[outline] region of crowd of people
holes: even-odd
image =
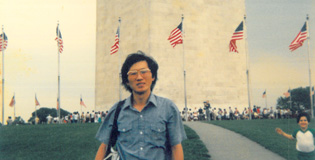
[[[23,124],[26,122],[22,119],[24,118],[19,117],[15,117],[15,119],[14,119],[10,116],[9,115],[6,121],[7,125],[16,125]],[[6,125],[5,124],[1,124],[0,122],[0,126],[2,125]]]
[[[213,120],[238,120],[249,119],[251,115],[252,120],[253,119],[276,119],[291,118],[295,117],[298,113],[293,113],[293,111],[289,109],[277,108],[276,109],[272,107],[268,108],[263,108],[255,106],[249,112],[249,108],[245,107],[241,112],[237,107],[230,107],[227,109],[216,108],[212,108],[209,102],[210,101],[204,101],[204,108],[200,107],[199,110],[196,106],[193,111],[191,108],[187,110],[188,121]],[[185,108],[182,112],[182,119],[185,120]]]
[[[204,107],[198,109],[196,106],[193,111],[190,107],[187,112],[188,117],[188,121],[215,120],[238,120],[249,119],[250,114],[249,113],[249,109],[245,107],[241,112],[236,106],[233,110],[231,106],[229,109],[213,108],[210,105],[209,101],[204,101]],[[91,112],[85,112],[87,113],[82,112],[81,114],[77,111],[61,117],[60,123],[102,123],[108,113],[108,111],[105,112],[103,111],[94,112],[94,110]],[[254,106],[251,112],[252,119],[275,119],[292,118],[299,113],[294,113],[289,109],[283,109],[279,108],[275,109],[273,107],[267,108],[263,108]],[[43,123],[52,124],[59,124],[59,117],[53,117],[49,114],[46,118],[47,122],[41,122],[38,116],[35,119],[35,124],[45,124]],[[14,121],[10,115],[7,120],[7,125],[12,125]],[[182,119],[185,120],[185,109],[182,112]]]
[[[94,112],[94,110],[91,112],[85,112],[87,113],[82,112],[81,114],[78,112],[74,112],[65,116],[62,116],[61,119],[60,123],[102,123],[108,113],[108,111],[104,112],[105,111]],[[53,117],[49,114],[46,118],[47,120],[47,124],[54,124],[59,123],[59,118],[57,117]],[[40,123],[38,117],[35,120],[37,124]]]
[[[71,123],[102,123],[108,113],[108,111],[104,112],[105,111],[94,112],[94,110],[91,112],[85,112],[87,113],[82,112],[81,114],[78,112],[74,112],[69,114],[65,116],[62,116],[60,122],[58,117],[54,117],[49,114],[46,118],[46,121],[41,121],[39,117],[35,117],[35,120],[31,123],[34,124],[55,124],[64,123],[62,124]],[[25,124],[25,122],[21,117],[17,117],[14,119],[10,116],[9,115],[6,121],[6,124],[9,125],[21,124]]]

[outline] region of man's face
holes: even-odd
[[[150,94],[151,90],[150,90],[153,80],[154,82],[155,78],[152,78],[152,74],[150,70],[146,61],[141,61],[136,63],[131,66],[128,72],[128,83],[127,83],[134,93],[139,94],[143,94],[149,92]]]

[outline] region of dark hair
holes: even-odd
[[[158,78],[157,72],[158,68],[158,65],[156,61],[151,57],[147,56],[144,52],[140,51],[137,51],[137,53],[133,53],[127,56],[127,57],[121,69],[122,84],[125,88],[125,89],[131,93],[132,93],[132,90],[127,83],[128,83],[128,76],[127,74],[132,65],[133,65],[138,62],[142,61],[146,61],[150,70],[151,70],[152,76],[152,78],[155,78],[154,81],[153,81],[150,89],[152,91],[155,85]]]
[[[299,123],[301,117],[305,116],[307,119],[309,123],[311,120],[309,115],[307,114],[309,113],[303,112],[301,113],[297,116],[297,123]]]

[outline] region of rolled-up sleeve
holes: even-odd
[[[181,143],[183,140],[187,139],[187,138],[183,125],[179,110],[178,109],[174,103],[171,103],[170,111],[170,115],[169,116],[167,128],[168,128],[169,139],[171,146],[174,146]]]
[[[115,104],[110,110],[108,114],[106,116],[104,121],[101,126],[100,126],[96,135],[95,138],[101,142],[105,144],[108,144],[109,142],[111,132],[113,124],[115,111],[116,109],[116,105],[118,104]]]

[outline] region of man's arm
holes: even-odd
[[[103,160],[105,156],[107,147],[107,145],[103,143],[102,142],[96,154],[95,160]]]
[[[181,144],[181,143],[174,146],[172,146],[172,159],[175,160],[184,160],[184,156],[183,149]]]

